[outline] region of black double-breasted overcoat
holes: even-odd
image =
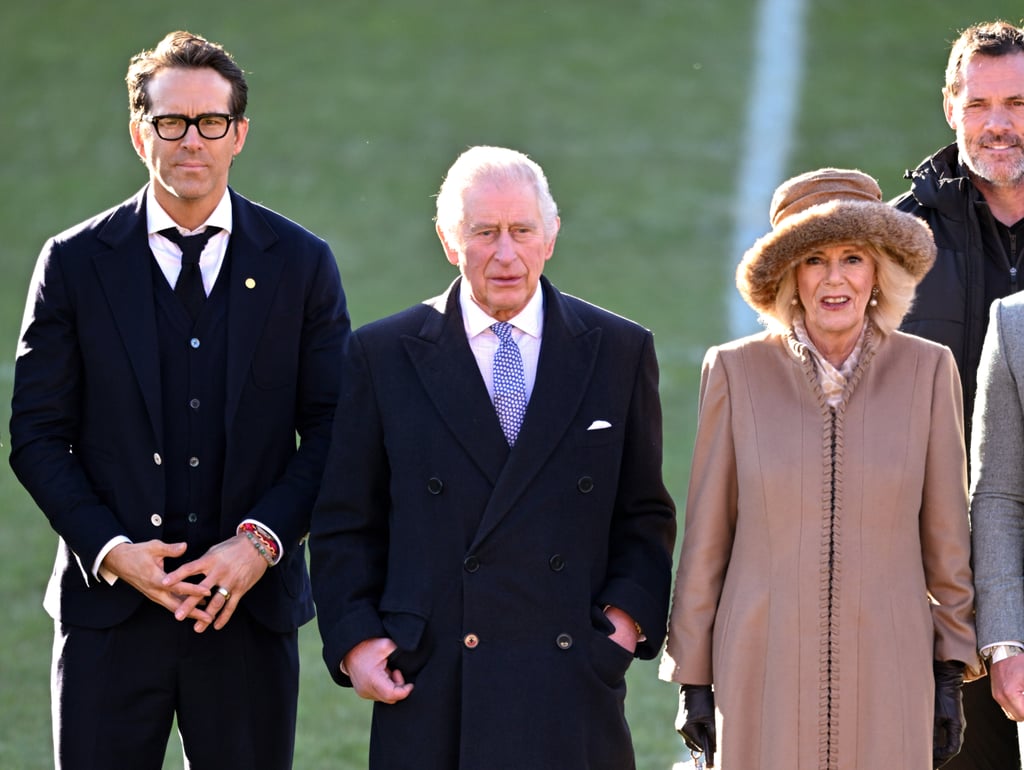
[[[339,667],[345,653],[364,639],[389,636],[399,647],[391,662],[415,685],[410,697],[394,705],[375,704],[369,761],[372,768],[499,770],[503,768],[632,768],[633,752],[624,713],[625,675],[633,656],[611,640],[602,608],[611,604],[631,613],[647,635],[635,655],[650,659],[664,639],[675,527],[674,505],[662,482],[662,435],[657,366],[652,335],[638,325],[558,291],[543,277],[544,325],[535,386],[517,443],[508,448],[466,336],[459,304],[459,280],[443,295],[353,333],[323,488],[313,516],[311,567],[326,663],[338,683],[349,684]]]

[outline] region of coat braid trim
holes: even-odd
[[[822,459],[821,532],[819,602],[820,621],[819,628],[819,718],[818,745],[819,767],[829,770],[839,770],[839,740],[837,715],[841,690],[839,638],[840,594],[839,588],[842,577],[842,534],[843,472],[845,407],[860,381],[876,351],[878,338],[873,327],[869,325],[865,339],[861,360],[846,384],[840,404],[834,409],[829,406],[819,383],[813,360],[809,352],[791,333],[788,337],[789,348],[800,360],[812,392],[817,399],[822,419]]]

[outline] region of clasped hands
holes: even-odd
[[[152,601],[166,608],[180,621],[191,619],[195,621],[194,630],[200,634],[210,626],[219,631],[229,622],[241,598],[262,576],[268,565],[244,535],[237,535],[212,547],[200,557],[182,565],[170,573],[165,572],[164,559],[184,556],[186,543],[166,543],[156,540],[139,543],[122,543],[115,546],[104,558],[103,567],[135,588]],[[188,582],[193,577],[202,578],[197,582]]]

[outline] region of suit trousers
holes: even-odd
[[[961,753],[943,766],[943,770],[1016,770],[1021,767],[1017,725],[1007,717],[991,694],[991,681],[988,676],[965,684],[963,688],[966,725],[965,739]]]
[[[91,629],[55,623],[51,684],[55,762],[57,770],[161,769],[173,721],[176,717],[186,763],[192,770],[223,770],[230,768],[287,770],[292,764],[298,688],[297,632],[282,634],[268,630],[239,608],[224,629],[195,633],[192,621],[177,622],[169,611],[147,600],[126,622],[108,629]]]

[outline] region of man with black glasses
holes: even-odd
[[[129,200],[46,241],[31,282],[17,357],[11,423],[11,465],[61,538],[44,606],[56,622],[52,686],[55,767],[160,769],[174,718],[190,767],[280,770],[292,764],[298,685],[297,628],[314,616],[303,549],[328,447],[349,321],[335,258],[324,240],[228,188],[228,169],[245,144],[247,85],[242,71],[222,47],[185,32],[175,32],[132,59],[127,75],[132,145],[149,170],[149,184]]]

